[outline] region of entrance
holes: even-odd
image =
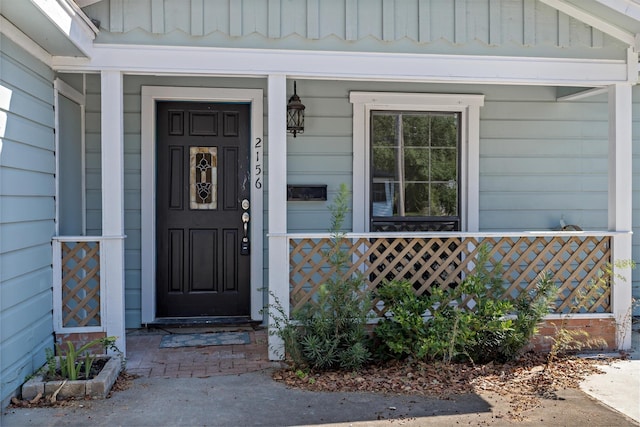
[[[250,174],[249,168],[250,108],[248,104],[189,102],[158,102],[156,121],[157,130],[156,223],[156,273],[157,317],[238,316],[248,316],[250,312],[249,292],[250,288],[249,222]]]

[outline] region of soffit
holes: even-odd
[[[0,14],[46,51],[53,56],[87,57],[86,53],[81,47],[85,48],[93,39],[96,33],[90,34],[94,30],[85,22],[88,18],[79,15],[83,14],[75,3],[71,4],[68,0],[58,0],[53,3],[61,13],[52,16],[49,12],[42,10],[33,0],[0,0]],[[79,26],[84,27],[79,30]]]

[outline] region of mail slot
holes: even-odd
[[[327,185],[288,185],[287,188],[288,193],[287,198],[288,201],[327,201]]]

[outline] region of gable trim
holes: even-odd
[[[594,15],[583,9],[577,7],[562,0],[538,0],[543,3],[561,12],[601,31],[625,43],[630,46],[634,47],[634,49],[638,49],[638,45],[634,34],[612,23],[602,19]]]

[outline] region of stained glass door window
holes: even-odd
[[[190,147],[190,208],[200,210],[217,210],[217,147]]]

